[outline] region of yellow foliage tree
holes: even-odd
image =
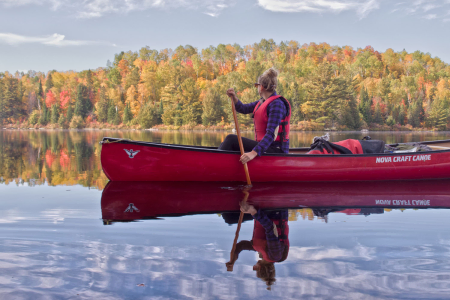
[[[126,94],[126,103],[130,105],[130,108],[133,115],[135,117],[137,116],[141,107],[141,104],[138,99],[138,94],[134,85],[133,85],[129,87]]]

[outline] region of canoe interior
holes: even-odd
[[[430,147],[434,151],[443,151],[450,150],[450,140],[438,140],[434,141],[428,141],[420,142],[421,144],[425,144]],[[208,150],[216,150],[218,147],[204,146],[180,145],[165,144],[159,143],[148,142],[136,141],[127,140],[127,142],[134,143],[146,144],[157,145],[176,146],[182,148],[194,148]],[[293,154],[296,155],[301,154],[305,154],[311,149],[308,147],[298,147],[289,149],[289,154]],[[116,138],[104,137],[102,141],[108,140],[112,142],[118,141],[122,140]],[[398,145],[398,143],[394,144],[387,144],[393,146]]]

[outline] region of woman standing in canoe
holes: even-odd
[[[283,97],[276,94],[277,80],[278,72],[271,67],[261,75],[255,85],[261,98],[257,101],[247,104],[243,104],[237,97],[233,88],[227,89],[227,94],[235,104],[237,112],[245,114],[253,113],[256,141],[246,138],[242,138],[243,145],[245,153],[241,156],[240,160],[243,164],[249,162],[257,156],[261,156],[264,153],[288,153],[289,149],[289,135],[291,111],[289,102]],[[228,135],[219,147],[220,150],[226,150],[239,151],[239,145],[237,135]]]

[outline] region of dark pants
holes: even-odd
[[[229,134],[217,149],[222,150],[240,151],[238,139],[237,135]],[[254,147],[259,143],[254,140],[249,139],[245,138],[242,138],[244,152],[248,152],[252,151]],[[267,153],[282,153],[284,152],[280,149],[276,147],[271,146],[264,152]]]

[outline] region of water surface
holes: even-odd
[[[378,184],[373,190],[363,185],[347,186],[316,185],[299,189],[293,199],[286,197],[287,187],[277,186],[255,187],[248,200],[268,209],[272,200],[288,207],[290,250],[286,261],[276,264],[276,282],[269,291],[251,268],[259,258],[255,252],[242,252],[232,272],[227,272],[225,264],[229,259],[236,226],[238,203],[243,195],[238,184],[212,186],[146,185],[143,193],[134,193],[136,186],[120,187],[124,194],[101,195],[108,182],[101,170],[99,141],[105,136],[169,143],[210,146],[219,145],[227,133],[125,131],[0,131],[0,299],[316,299],[447,299],[450,291],[450,234],[447,229],[450,224],[450,212],[444,207],[450,207],[450,182],[442,181],[435,185],[426,183]],[[368,133],[373,139],[384,139],[387,143],[450,138],[450,133]],[[431,199],[432,203],[440,203],[441,209],[408,208],[375,206],[375,199],[414,199],[415,194],[421,200]],[[291,138],[291,147],[307,146],[317,133],[294,133]],[[254,223],[250,220],[243,223],[239,239],[251,240]],[[361,133],[332,133],[332,141],[362,137]],[[271,188],[270,199],[261,197],[257,188]],[[321,205],[327,199],[335,204],[328,207],[304,207]],[[126,212],[132,202],[135,208]]]

